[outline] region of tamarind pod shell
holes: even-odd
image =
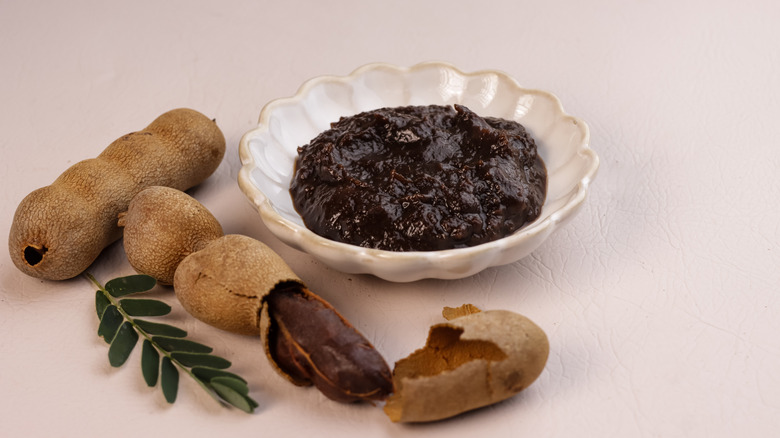
[[[393,375],[396,391],[387,401],[384,410],[393,422],[426,422],[440,420],[499,402],[513,396],[533,383],[542,372],[549,354],[549,345],[547,337],[540,327],[524,316],[506,310],[492,310],[481,312],[472,306],[464,307],[465,311],[444,311],[450,318],[448,322],[432,326],[425,346],[395,364]]]

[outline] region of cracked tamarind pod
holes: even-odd
[[[527,318],[514,312],[499,310],[481,311],[473,305],[467,304],[457,308],[445,308],[443,314],[448,322],[431,327],[426,345],[395,364],[393,375],[395,392],[387,401],[384,410],[393,422],[426,422],[444,419],[507,399],[529,386],[542,372],[549,354],[549,342],[543,330]]]
[[[213,326],[238,333],[260,335],[267,356],[276,370],[294,384],[301,386],[315,385],[327,398],[341,402],[384,400],[393,390],[391,372],[386,362],[374,347],[327,302],[309,290],[276,253],[257,240],[242,235],[226,235],[210,243],[201,250],[186,257],[175,271],[174,286],[178,299],[191,315]]]
[[[9,235],[8,245],[11,259],[19,270],[31,276],[48,280],[62,280],[74,277],[87,269],[107,246],[121,237],[122,233],[116,222],[117,215],[126,209],[133,196],[146,187],[153,185],[162,185],[184,190],[199,184],[216,170],[225,153],[225,138],[215,121],[194,110],[182,108],[164,113],[142,130],[125,135],[111,143],[98,157],[78,162],[63,172],[52,184],[33,191],[22,200],[16,210]]]
[[[240,334],[260,335],[266,354],[276,371],[293,383],[300,386],[315,385],[326,397],[342,402],[385,400],[393,390],[391,373],[388,365],[376,349],[326,301],[309,290],[278,254],[259,241],[243,235],[222,235],[222,229],[209,211],[193,198],[183,192],[163,187],[152,187],[138,194],[120,220],[125,229],[125,249],[135,270],[166,278],[172,274],[175,293],[182,306],[194,317],[215,327]]]

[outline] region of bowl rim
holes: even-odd
[[[261,110],[257,125],[242,136],[239,143],[239,157],[242,165],[238,175],[238,182],[241,189],[259,212],[261,219],[274,235],[290,246],[308,253],[299,242],[303,239],[308,239],[318,247],[335,249],[359,256],[363,261],[367,258],[378,260],[401,260],[407,263],[437,258],[454,258],[469,257],[504,247],[510,247],[538,234],[552,231],[567,218],[572,217],[586,200],[589,187],[596,175],[599,167],[599,157],[590,147],[590,133],[588,125],[582,120],[566,113],[558,97],[547,91],[522,87],[516,79],[500,70],[484,69],[468,73],[446,62],[428,61],[407,67],[381,62],[364,64],[345,76],[329,75],[316,76],[304,82],[293,95],[272,100],[265,104]],[[444,68],[466,77],[475,77],[490,74],[499,75],[525,94],[543,95],[553,103],[558,116],[569,120],[581,130],[582,138],[575,152],[576,155],[583,155],[590,164],[575,186],[576,191],[566,203],[546,217],[527,224],[512,234],[497,240],[470,247],[431,251],[411,251],[399,252],[363,247],[331,240],[318,235],[304,226],[290,222],[276,211],[268,197],[251,182],[250,172],[258,166],[249,148],[250,139],[268,130],[268,120],[275,107],[302,101],[309,91],[320,83],[333,81],[347,83],[370,71],[379,69],[392,70],[402,75],[432,67]],[[292,234],[280,235],[277,228],[282,228]],[[445,278],[440,276],[422,275],[417,278]],[[378,274],[368,271],[362,271],[367,273]]]

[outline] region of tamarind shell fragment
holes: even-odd
[[[465,305],[460,308],[445,308],[444,317],[451,318],[448,322],[432,326],[425,346],[395,364],[393,375],[395,392],[387,401],[384,410],[393,422],[424,422],[440,420],[468,411],[493,404],[513,396],[530,385],[541,374],[549,354],[549,342],[542,329],[526,317],[513,312],[502,310],[481,311],[472,305]]]

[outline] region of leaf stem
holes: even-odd
[[[87,279],[91,281],[98,289],[104,293],[108,292],[104,290],[104,288],[90,273],[86,272],[85,271],[84,275]]]

